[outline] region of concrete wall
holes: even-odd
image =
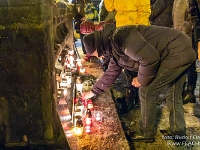
[[[55,64],[54,35],[55,25],[54,18],[55,5],[53,0],[1,0],[0,3],[0,77],[0,147],[12,147],[19,146],[19,147],[39,145],[63,145],[68,146],[67,141],[61,138],[63,135],[56,109],[55,76]],[[59,21],[61,22],[65,22],[66,17],[65,17]],[[65,16],[57,13],[56,16]]]

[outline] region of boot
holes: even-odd
[[[186,90],[183,95],[183,104],[192,103],[196,103],[195,95],[193,90]]]

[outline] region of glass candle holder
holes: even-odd
[[[74,65],[74,57],[73,56],[69,56],[68,60],[69,58],[69,64]]]
[[[70,56],[74,56],[74,50],[69,50],[68,53]]]
[[[73,76],[66,76],[67,82],[67,87],[70,88],[71,87],[72,77]]]
[[[79,71],[80,74],[84,74],[85,72],[85,68],[83,67],[81,67]]]
[[[95,110],[94,114],[95,118],[96,121],[101,122],[102,120],[102,112],[99,110]]]
[[[83,126],[82,119],[80,118],[78,118],[76,122],[75,131],[75,135],[81,137],[83,133]]]
[[[85,132],[88,133],[92,132],[91,131],[91,126],[87,126],[86,124],[85,128]]]
[[[66,80],[62,80],[60,83],[60,87],[63,88],[67,88],[68,84]]]
[[[83,84],[76,84],[76,90],[82,93],[83,91]]]
[[[67,97],[67,88],[64,88],[63,93],[64,97]]]
[[[79,71],[82,66],[82,64],[81,59],[77,59],[76,62],[77,71],[78,69]]]
[[[87,108],[91,110],[94,110],[94,106],[92,100],[90,99],[88,99],[86,103],[87,103]]]

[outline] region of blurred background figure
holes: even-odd
[[[174,0],[151,0],[151,14],[149,19],[151,23],[151,25],[155,25],[168,27],[172,27],[173,25],[172,15],[172,11]]]
[[[111,11],[108,11],[105,6],[104,1],[105,0],[103,0],[100,2],[99,9],[99,20],[100,22],[104,21],[113,22],[117,22],[115,21],[115,17],[116,11],[115,10]]]
[[[176,29],[180,30],[190,36],[192,41],[194,41],[192,37],[193,31],[197,29],[199,25],[196,24],[196,23],[199,19],[199,14],[198,3],[195,1],[197,0],[174,0],[173,10],[172,14],[173,18],[173,27]],[[183,92],[183,102],[184,104],[189,103],[195,103],[196,101],[194,91],[196,87],[197,76],[196,67],[196,62],[195,62],[188,68],[187,75],[187,79],[186,88]],[[197,48],[196,44],[197,40],[195,40],[196,41],[195,43],[193,42],[193,48],[196,49],[198,49]],[[198,34],[200,34],[196,32],[195,36],[197,37]]]
[[[85,20],[87,21],[98,22],[99,20],[98,11],[93,4],[93,3],[90,2],[86,4],[85,7]]]

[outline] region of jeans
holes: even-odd
[[[158,99],[160,94],[165,94],[166,100],[170,113],[169,117],[170,129],[171,133],[179,135],[186,135],[186,126],[184,117],[184,113],[182,97],[183,86],[186,78],[186,72],[189,65],[177,68],[170,68],[160,67],[158,71],[157,75],[153,81],[147,86],[141,86],[139,89],[139,94],[141,109],[140,124],[141,130],[146,137],[154,137],[156,133],[156,125],[157,109]]]

